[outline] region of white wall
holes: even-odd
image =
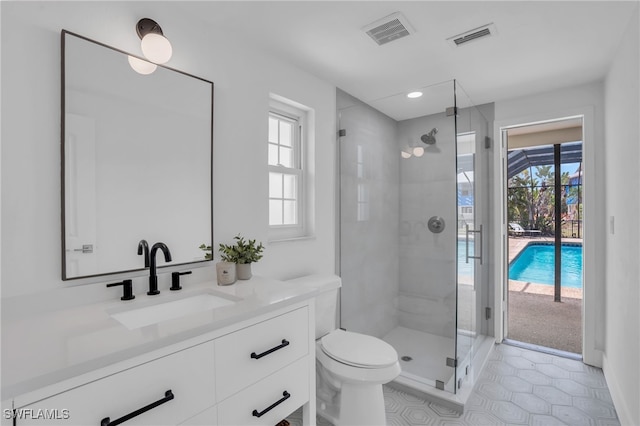
[[[622,425],[640,425],[640,265],[640,220],[638,214],[640,210],[640,178],[638,172],[640,153],[640,136],[638,116],[640,118],[639,89],[639,37],[638,11],[628,27],[605,81],[606,195],[606,219],[614,218],[614,232],[610,228],[607,221],[602,226],[608,230],[606,244],[606,333],[604,353],[604,372]]]
[[[584,324],[586,331],[583,355],[586,363],[602,366],[622,425],[640,425],[640,360],[639,277],[640,254],[638,244],[640,233],[637,213],[640,209],[640,185],[637,171],[640,157],[638,119],[640,112],[638,97],[639,53],[638,15],[636,11],[604,84],[599,82],[547,93],[496,103],[495,136],[498,141],[500,127],[585,113],[585,142],[584,146],[585,166],[585,308],[587,312]],[[615,216],[615,233],[611,235],[609,219]]]
[[[270,92],[280,95],[315,109],[315,239],[267,245],[264,258],[254,266],[254,273],[285,279],[309,273],[333,272],[335,245],[334,226],[335,87],[311,75],[213,29],[181,11],[177,2],[2,2],[2,247],[2,300],[13,296],[45,294],[53,301],[56,293],[65,295],[60,300],[78,300],[82,297],[118,297],[117,293],[98,285],[78,285],[106,281],[102,279],[61,282],[60,208],[60,29],[66,29],[126,51],[140,54],[139,40],[135,32],[135,24],[142,17],[155,18],[173,44],[174,56],[167,65],[215,82],[214,119],[214,248],[221,242],[230,242],[236,233],[266,242],[268,229],[267,204],[267,112]],[[198,279],[215,279],[214,268],[199,268],[185,283]],[[136,291],[141,293],[146,285],[146,273],[137,273]],[[168,273],[160,277],[160,289],[169,287]]]
[[[494,131],[496,143],[500,142],[500,128],[520,124],[530,123],[584,114],[584,133],[583,154],[585,175],[584,192],[585,223],[584,242],[584,290],[583,301],[586,314],[583,323],[584,330],[583,355],[585,362],[591,365],[601,366],[604,341],[605,259],[605,179],[604,158],[606,147],[604,136],[604,104],[603,85],[600,81],[593,83],[506,101],[496,102]],[[499,177],[500,149],[494,151],[494,178],[496,195],[501,193],[501,178]],[[494,241],[501,241],[501,217],[496,215]],[[502,327],[500,316],[496,315],[496,337],[501,339]],[[494,211],[500,211],[501,205],[500,196],[494,199]],[[496,270],[496,283],[503,282],[503,271]],[[496,292],[496,306],[502,306],[501,293]],[[501,265],[500,250],[496,250],[496,265]]]

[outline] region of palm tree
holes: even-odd
[[[555,198],[554,175],[553,166],[551,165],[536,166],[536,173],[541,182],[541,187],[533,190],[537,192],[535,202],[536,217],[535,220],[535,227],[546,233],[554,231],[553,230],[554,202]]]
[[[529,190],[530,180],[528,170],[526,170],[508,180],[508,201],[507,205],[508,209],[508,222],[514,222],[523,223],[528,220],[530,209],[530,201]]]
[[[546,233],[553,232],[555,191],[554,186],[554,173],[552,165],[542,165],[528,168],[522,171],[517,175],[509,179],[508,186],[508,220],[518,222],[528,228],[538,229]]]

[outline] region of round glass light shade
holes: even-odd
[[[424,152],[424,148],[422,147],[416,147],[414,148],[413,149],[413,155],[417,157],[419,157],[423,156]]]
[[[128,56],[128,61],[130,65],[134,70],[140,74],[145,75],[151,74],[157,69],[157,65],[150,62],[146,61],[130,56]]]
[[[423,94],[423,93],[419,91],[415,91],[407,94],[407,97],[410,98],[418,98],[422,96]]]
[[[403,151],[401,151],[401,156],[402,158],[407,159],[411,157],[413,155],[409,152]]]
[[[141,44],[141,48],[144,55],[148,60],[157,64],[164,64],[172,57],[172,47],[169,41],[162,35],[154,33],[149,33],[143,37]]]

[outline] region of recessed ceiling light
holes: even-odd
[[[423,94],[423,93],[419,91],[415,91],[407,94],[407,97],[410,98],[418,98],[422,96]]]

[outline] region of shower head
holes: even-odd
[[[435,134],[437,134],[438,130],[437,128],[433,128],[430,132],[421,136],[421,141],[426,144],[428,145],[432,145],[436,143]]]

